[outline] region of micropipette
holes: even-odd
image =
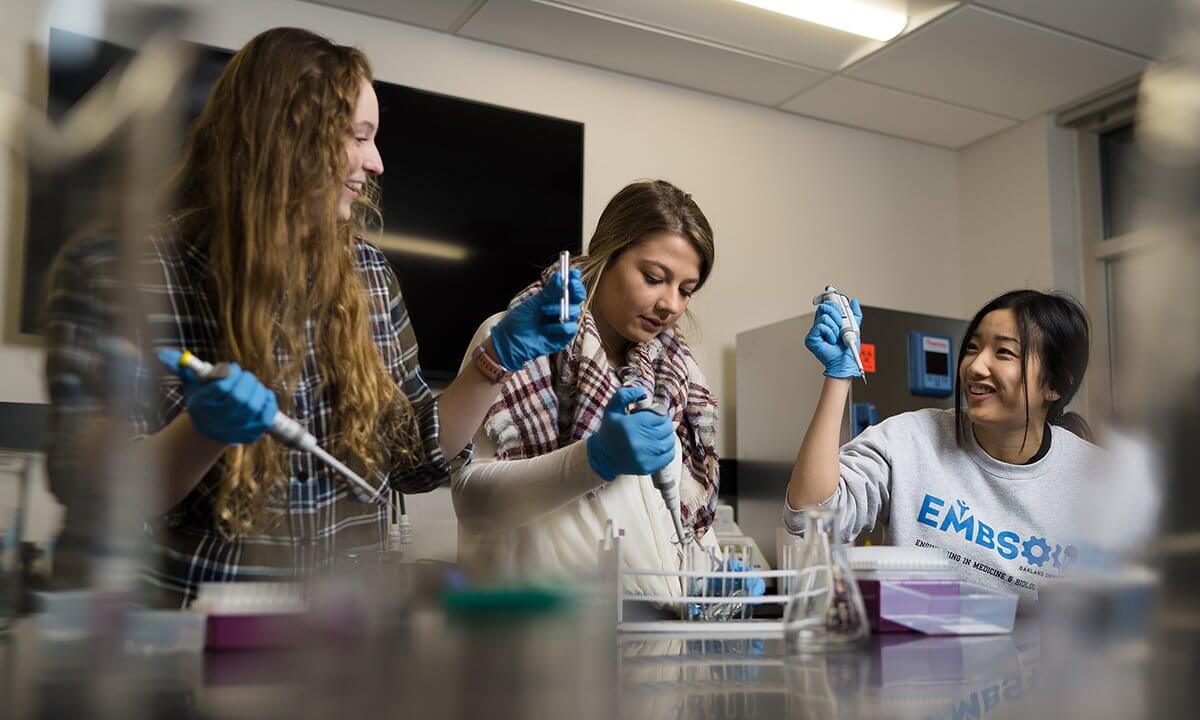
[[[836,304],[841,312],[840,336],[842,341],[852,354],[861,376],[865,382],[866,378],[865,369],[860,356],[860,329],[857,321],[854,316],[848,296],[840,292],[833,285],[827,285],[823,292],[814,297],[813,305],[818,306],[827,300]]]
[[[559,323],[566,323],[569,319],[569,286],[568,282],[569,278],[570,256],[569,251],[561,251],[559,258],[559,270],[562,289],[562,295],[560,300]]]
[[[652,483],[660,493],[668,510],[677,533],[677,538],[680,545],[684,545],[691,536],[684,531],[681,516],[681,503],[677,483],[667,475],[664,469],[651,474]],[[654,398],[644,397],[635,403],[634,412],[649,411],[664,416],[668,415],[669,397],[664,387],[655,388]],[[619,376],[624,387],[636,387],[637,371],[630,367],[620,369]]]
[[[277,410],[268,433],[284,445],[302,451],[311,453],[349,481],[368,493],[371,502],[378,502],[383,491],[387,486],[385,482],[379,489],[373,487],[357,474],[318,445],[315,437],[304,429],[297,421]],[[228,375],[228,366],[224,364],[215,366],[184,350],[179,361],[180,368],[190,369],[200,381],[205,382],[219,379]]]
[[[652,482],[659,491],[670,514],[677,533],[677,539],[682,546],[690,537],[684,530],[681,518],[681,504],[678,486],[674,480],[668,477],[664,469],[652,474]],[[651,411],[663,416],[668,416],[669,399],[664,388],[656,388],[654,402],[648,407]]]

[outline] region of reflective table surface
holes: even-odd
[[[418,612],[368,633],[302,643],[296,647],[253,651],[139,655],[102,641],[53,642],[38,632],[37,618],[24,618],[0,644],[0,691],[6,716],[18,718],[98,717],[111,718],[505,717],[590,718],[856,718],[1145,717],[1141,669],[1145,660],[1136,643],[1090,652],[1049,644],[1037,622],[1022,619],[1009,636],[935,637],[907,634],[875,636],[858,650],[827,654],[787,655],[781,637],[622,634],[587,608],[537,617],[463,618],[438,610]]]
[[[1020,706],[1036,687],[1040,647],[1037,624],[1024,622],[1013,635],[962,637],[932,637],[908,634],[876,636],[858,650],[836,653],[788,656],[781,638],[661,637],[622,636],[620,643],[622,707],[624,716],[684,717],[909,718],[977,718],[994,715],[1004,706]]]

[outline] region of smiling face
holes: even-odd
[[[1058,393],[1043,386],[1040,360],[1032,348],[1022,347],[1016,313],[1010,309],[998,309],[986,314],[966,344],[959,366],[959,381],[965,398],[967,414],[972,423],[994,431],[1017,431],[1025,428],[1027,417],[1030,427],[1041,427],[1045,422],[1049,405],[1059,397]],[[1028,396],[1028,416],[1026,412],[1026,396]],[[1021,372],[1024,365],[1024,385]]]
[[[362,81],[349,136],[346,141],[347,167],[346,178],[340,192],[338,204],[338,218],[342,221],[350,221],[353,203],[359,196],[368,177],[376,177],[383,173],[383,163],[378,149],[374,143],[379,124],[379,109],[377,97],[369,80]]]
[[[701,257],[691,242],[678,233],[658,232],[647,236],[621,253],[613,264],[604,271],[599,281],[591,308],[607,350],[617,351],[627,343],[640,343],[651,339],[673,325],[687,309],[691,296],[701,281]]]

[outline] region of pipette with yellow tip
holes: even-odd
[[[328,453],[317,442],[315,437],[304,429],[298,422],[277,410],[268,433],[275,439],[288,447],[312,454],[354,485],[366,492],[371,502],[379,502],[387,486],[385,482],[378,488],[374,488],[355,472]],[[201,383],[220,379],[229,373],[228,365],[223,363],[215,366],[184,350],[179,360],[179,368],[190,370]]]

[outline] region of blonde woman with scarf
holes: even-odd
[[[623,557],[628,567],[679,569],[682,555],[669,513],[649,474],[664,468],[679,483],[684,527],[708,546],[716,545],[710,529],[717,497],[716,402],[677,324],[685,315],[691,298],[709,278],[715,255],[711,226],[690,195],[662,180],[636,182],[619,191],[602,213],[586,255],[576,260],[589,296],[575,338],[565,350],[534,360],[504,379],[501,394],[475,435],[476,458],[453,475],[453,497],[460,525],[460,562],[474,577],[495,580],[563,579],[596,573],[598,543],[609,519],[624,532]],[[658,387],[666,389],[671,400],[667,419],[647,412],[625,415],[625,407]],[[677,579],[638,577],[626,582],[630,592],[679,596]],[[485,346],[490,330],[506,313],[485,320],[471,346]],[[622,388],[618,372],[623,366],[636,369],[639,389]],[[512,307],[538,291],[554,270],[514,298]]]

